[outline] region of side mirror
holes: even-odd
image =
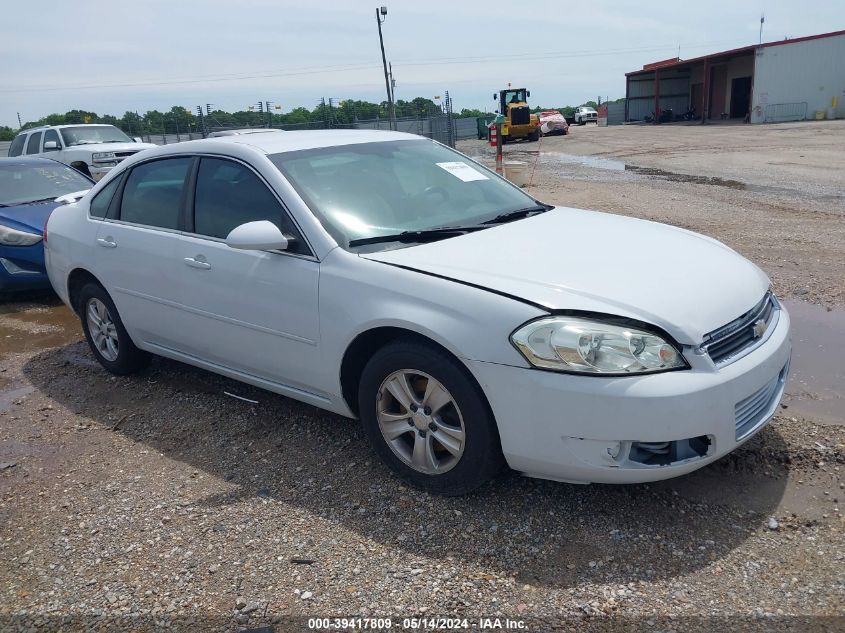
[[[499,98],[498,97],[495,93],[493,96],[493,100],[495,101]]]
[[[526,96],[529,97],[531,96],[530,90],[528,91],[526,91]]]
[[[141,137],[133,137],[134,142],[139,143],[143,143],[143,141]]]
[[[45,141],[43,145],[43,151],[57,151],[60,149],[56,141]]]
[[[245,223],[238,226],[231,231],[224,242],[230,247],[242,250],[287,250],[289,242],[276,225],[266,220]]]

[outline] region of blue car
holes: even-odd
[[[44,158],[0,158],[0,297],[15,291],[50,288],[50,283],[46,273],[42,238],[44,227],[52,211],[57,207],[76,200],[94,185],[94,181],[62,163]]]

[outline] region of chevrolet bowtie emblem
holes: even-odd
[[[752,331],[754,338],[758,338],[762,337],[765,332],[767,328],[767,324],[764,320],[760,319],[755,322],[752,327]]]

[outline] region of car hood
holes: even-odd
[[[125,152],[132,151],[137,152],[148,149],[156,148],[156,145],[147,143],[126,142],[128,143],[96,143],[76,145],[67,148],[70,150],[84,150],[94,152]]]
[[[0,224],[19,230],[40,234],[42,233],[45,225],[52,211],[63,204],[53,201],[43,203],[22,205],[10,207],[0,207]]]
[[[610,314],[644,321],[662,328],[683,344],[700,344],[704,335],[735,319],[759,302],[769,287],[768,277],[754,264],[716,240],[686,230],[644,220],[584,210],[558,207],[547,213],[438,242],[361,255],[369,259],[437,275],[531,302],[548,310],[575,310]]]

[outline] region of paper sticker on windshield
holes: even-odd
[[[482,180],[486,180],[489,178],[466,163],[459,160],[454,162],[440,162],[435,164],[461,180],[467,182]]]

